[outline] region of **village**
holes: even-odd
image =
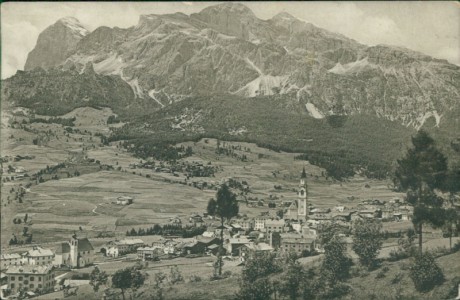
[[[296,193],[297,200],[270,202],[268,211],[262,211],[258,217],[250,218],[240,214],[222,226],[214,217],[206,212],[191,214],[187,221],[178,217],[171,218],[167,224],[155,224],[150,228],[127,231],[124,238],[108,238],[105,242],[97,241],[98,246],[93,245],[94,242],[75,233],[65,242],[56,244],[49,248],[39,244],[32,244],[28,250],[1,254],[1,285],[2,299],[16,296],[20,290],[27,292],[28,297],[64,290],[69,294],[68,290],[82,284],[65,277],[66,271],[120,260],[127,260],[153,263],[178,257],[189,259],[206,256],[211,258],[217,257],[223,236],[224,265],[243,266],[245,261],[261,253],[275,253],[279,257],[295,254],[298,258],[320,256],[325,251],[318,238],[324,226],[334,224],[346,242],[351,231],[353,222],[360,219],[372,219],[394,223],[412,220],[413,208],[400,199],[394,199],[388,202],[372,199],[362,201],[354,207],[339,205],[328,208],[318,208],[309,203],[308,192],[307,173],[303,168]],[[129,196],[120,196],[114,204],[122,206],[131,205],[135,199]],[[212,263],[207,264],[212,267]]]

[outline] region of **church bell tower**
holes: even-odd
[[[307,184],[306,179],[307,181],[307,175],[304,167],[301,176],[299,185],[298,198],[298,219],[303,221],[307,219],[308,212],[307,211],[307,201],[308,193]]]
[[[74,267],[78,267],[78,239],[76,234],[74,233],[72,236],[71,240],[69,241],[70,249],[70,258],[71,266]]]

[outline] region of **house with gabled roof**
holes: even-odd
[[[314,251],[316,242],[316,236],[308,234],[288,233],[281,233],[280,236],[280,252],[286,254],[292,252],[297,252],[295,253],[300,254],[305,250],[312,252]]]
[[[245,244],[239,248],[240,259],[243,261],[253,258],[256,256],[260,254],[273,252],[274,248],[268,244],[266,243],[248,243],[250,244]]]
[[[38,246],[34,246],[32,249],[22,254],[24,264],[35,265],[46,265],[53,264],[54,259],[54,255],[53,251],[49,249],[45,249]]]
[[[14,293],[18,292],[20,288],[29,291],[34,291],[38,289],[45,291],[52,291],[56,282],[54,271],[54,267],[50,265],[43,266],[43,265],[38,266],[36,265],[25,265],[23,266],[10,266],[5,273],[8,277],[8,288]]]
[[[243,245],[251,243],[251,241],[246,237],[242,237],[238,238],[231,238],[226,241],[226,245],[225,245],[227,252],[228,253],[234,255],[238,255],[238,249]]]
[[[6,253],[0,255],[0,269],[5,269],[9,267],[7,266],[13,265],[13,266],[17,265],[21,265],[23,263],[22,261],[22,257],[20,254],[16,253],[12,253],[10,254]]]
[[[124,239],[122,240],[117,240],[108,242],[105,246],[106,255],[112,257],[118,257],[119,255],[123,255],[129,253],[135,253],[137,249],[137,248],[142,247],[145,245],[144,241],[140,239]]]

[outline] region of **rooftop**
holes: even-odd
[[[276,225],[281,226],[285,224],[285,221],[283,220],[266,220],[265,225],[267,226],[272,225]]]
[[[34,247],[26,253],[27,256],[32,257],[53,256],[55,256],[54,255],[53,251],[49,249],[45,249],[38,246],[37,246],[35,247]]]
[[[230,238],[229,241],[230,244],[243,244],[252,242],[248,239],[249,238],[243,237],[239,238]]]
[[[0,257],[1,260],[18,259],[22,258],[20,257],[22,256],[16,253],[11,253],[13,254],[1,254]]]
[[[284,243],[311,243],[315,241],[315,236],[313,235],[308,234],[288,233],[282,233],[284,234],[280,234],[281,240]]]
[[[138,251],[153,251],[157,249],[162,249],[159,247],[141,247],[136,250]]]
[[[265,243],[261,243],[257,244],[252,243],[245,246],[248,248],[257,251],[268,251],[275,250],[269,244]]]
[[[35,266],[37,265],[24,265],[22,266],[9,266],[5,274],[9,275],[10,274],[48,274],[53,268],[53,266],[49,265]]]
[[[78,239],[78,252],[94,250],[93,246],[87,238],[82,238],[84,239]]]
[[[113,243],[117,245],[129,245],[144,244],[144,241],[140,239],[123,239],[125,240],[114,241]]]

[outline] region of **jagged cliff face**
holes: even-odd
[[[392,120],[418,128],[431,118],[437,126],[442,126],[445,117],[459,107],[460,77],[460,68],[447,62],[405,49],[386,46],[367,47],[343,36],[314,26],[285,13],[281,13],[269,20],[260,20],[248,8],[241,4],[226,3],[208,7],[199,13],[189,16],[179,13],[168,15],[143,15],[136,26],[126,29],[101,27],[88,34],[73,22],[70,26],[61,20],[44,31],[40,36],[36,47],[29,55],[25,69],[62,65],[69,66],[74,65],[81,71],[89,61],[97,74],[118,76],[130,86],[136,98],[149,100],[163,108],[190,95],[203,95],[215,93],[230,93],[246,97],[254,97],[259,95],[288,94],[297,100],[311,117],[320,118],[332,114],[368,114]]]
[[[82,37],[86,36],[89,32],[77,19],[70,17],[60,19],[60,20],[46,29],[40,34],[35,47],[29,54],[25,65],[24,70],[30,70],[39,67],[46,68],[58,65],[65,61],[71,51],[73,51]]]

